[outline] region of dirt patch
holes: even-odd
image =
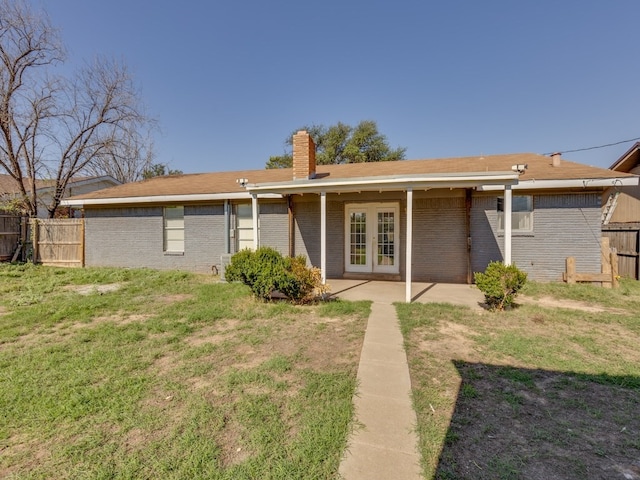
[[[469,337],[471,330],[466,326],[449,322],[442,322],[439,327],[437,338],[425,339],[419,342],[418,346],[420,350],[427,351],[439,356],[455,355],[455,357],[469,361],[476,361],[479,357],[473,342]],[[422,331],[417,335],[421,336]]]
[[[0,316],[6,315],[6,314],[10,313],[5,307],[1,306],[0,307]]]
[[[162,303],[168,304],[180,302],[188,300],[194,297],[192,294],[172,294],[174,295],[169,295],[158,297],[158,300]]]
[[[625,310],[616,308],[606,307],[586,302],[578,301],[567,299],[559,299],[547,296],[536,298],[519,295],[517,299],[517,303],[538,305],[543,307],[556,308],[562,308],[578,310],[591,313],[600,313],[604,312],[618,314],[624,314],[629,313]]]
[[[65,290],[73,291],[81,295],[103,294],[116,291],[123,287],[123,283],[111,283],[113,284],[85,285],[69,285],[64,287]]]

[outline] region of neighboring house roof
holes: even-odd
[[[94,176],[90,177],[75,177],[67,183],[67,189],[88,185],[95,184],[102,182],[110,183],[115,186],[121,184],[118,180],[110,176]],[[19,194],[20,191],[13,177],[6,174],[0,174],[0,194]],[[36,189],[39,191],[46,191],[54,188],[55,184],[55,180],[48,180],[36,179]],[[26,178],[22,180],[28,192],[30,190],[30,186]]]
[[[518,183],[517,188],[601,187],[613,185],[615,181],[638,185],[638,177],[605,169],[562,160],[559,166],[553,166],[550,157],[529,153],[488,156],[346,164],[336,165],[317,165],[315,180],[293,180],[292,169],[269,169],[176,175],[149,179],[72,197],[62,203],[66,205],[79,205],[129,203],[147,203],[167,201],[209,200],[219,198],[248,198],[249,194],[243,186],[237,183],[237,179],[246,179],[247,187],[253,191],[275,192],[280,187],[289,194],[295,185],[308,191],[318,187],[335,184],[339,181],[343,186],[350,183],[354,185],[361,184],[367,179],[379,181],[384,178],[399,185],[406,179],[418,176],[422,178],[454,179],[471,174],[481,182],[481,178],[491,173],[500,174],[505,178],[517,178],[511,167],[515,165],[529,165],[517,180],[506,183]],[[504,180],[501,184],[489,187],[503,188]]]
[[[630,172],[636,168],[640,165],[640,142],[636,142],[632,147],[610,166],[610,170],[621,172]]]

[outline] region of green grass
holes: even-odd
[[[128,269],[66,269],[2,264],[0,272],[0,477],[19,479],[62,478],[210,478],[214,479],[271,478],[334,478],[349,432],[358,358],[370,303],[334,302],[305,307],[255,301],[243,285],[215,283],[211,277],[175,272]],[[118,290],[100,293],[97,286],[118,284]],[[78,286],[92,285],[87,294],[78,293]]]

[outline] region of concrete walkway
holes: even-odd
[[[346,480],[374,480],[378,479],[411,480],[422,480],[416,430],[417,421],[411,398],[411,385],[406,355],[395,309],[392,302],[404,302],[405,283],[395,282],[350,280],[328,280],[334,297],[350,300],[373,300],[372,308],[365,334],[358,371],[358,389],[354,398],[356,421],[357,427],[348,441],[347,452],[340,465],[339,474]],[[479,310],[484,296],[474,287],[463,285],[414,283],[412,291],[413,302],[444,302],[463,305]]]

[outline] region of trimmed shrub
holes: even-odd
[[[487,267],[484,273],[478,271],[474,275],[474,279],[477,286],[485,296],[485,301],[488,307],[492,310],[504,310],[504,308],[512,305],[515,298],[526,282],[527,274],[518,269],[514,264],[510,265],[505,265],[501,262],[491,262]]]
[[[260,247],[255,252],[247,249],[243,250],[232,256],[231,261],[225,272],[225,278],[229,281],[239,281],[249,286],[256,297],[267,300],[276,289],[294,303],[303,303],[313,300],[317,294],[327,292],[327,287],[321,283],[320,270],[314,267],[309,268],[306,264],[306,257],[300,256],[294,258],[284,257],[277,251],[269,247]]]

